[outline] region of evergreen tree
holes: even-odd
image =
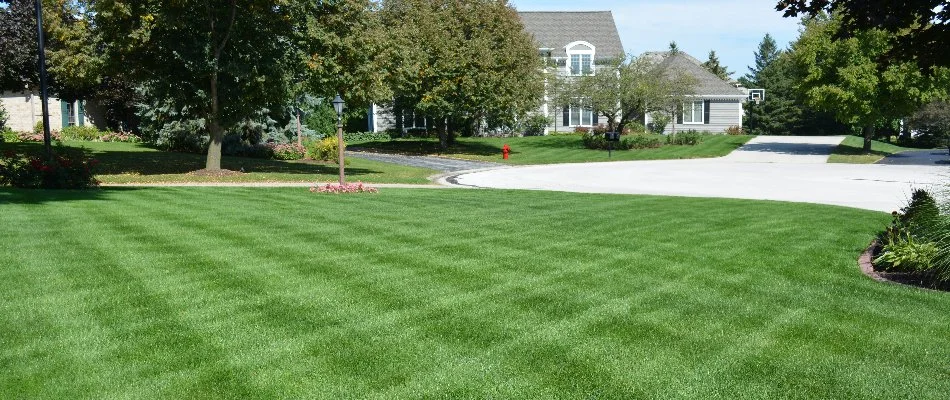
[[[755,60],[755,67],[748,67],[749,71],[744,77],[750,82],[757,83],[757,78],[761,72],[778,59],[782,52],[778,47],[773,37],[768,32],[760,42],[758,51],[754,52]]]
[[[733,72],[728,71],[727,67],[721,65],[715,51],[711,50],[709,54],[709,59],[701,65],[705,68],[722,79],[726,81],[730,81],[730,76]]]

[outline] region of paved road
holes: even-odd
[[[461,160],[430,156],[412,156],[391,154],[377,153],[358,151],[347,151],[345,155],[349,156],[384,162],[416,167],[432,169],[445,172],[453,172],[491,168],[502,168],[509,166],[505,164],[477,161]]]
[[[899,153],[888,156],[877,162],[877,164],[892,165],[950,165],[950,154],[946,148],[942,149],[916,150]]]
[[[475,172],[442,179],[442,182],[477,187],[566,191],[571,192],[641,194],[776,200],[838,205],[888,212],[901,208],[914,187],[929,187],[950,182],[950,167],[837,164],[818,163],[816,157],[827,157],[816,153],[825,153],[831,139],[785,137],[785,143],[778,137],[772,137],[767,144],[757,141],[739,150],[741,155],[710,159],[646,161],[546,165]]]
[[[814,163],[819,164],[826,163],[829,157],[837,146],[844,140],[845,136],[809,136],[805,137],[787,136],[759,136],[749,141],[743,146],[723,158],[731,162],[774,163]]]

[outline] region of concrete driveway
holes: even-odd
[[[473,187],[545,190],[592,193],[642,194],[775,200],[837,205],[888,212],[901,208],[914,187],[929,187],[950,182],[950,168],[943,166],[913,166],[828,164],[823,161],[842,138],[816,137],[766,137],[757,139],[726,157],[709,159],[615,162],[544,165],[483,171],[443,178],[444,182]]]

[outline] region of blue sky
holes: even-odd
[[[734,71],[733,78],[737,78],[747,72],[747,66],[754,62],[754,52],[765,34],[770,33],[783,48],[798,36],[798,19],[783,18],[781,13],[774,10],[777,0],[669,0],[665,1],[627,0],[589,0],[585,1],[549,0],[509,0],[514,7],[522,11],[612,11],[624,46],[628,53],[639,54],[645,51],[666,50],[670,41],[675,40],[682,50],[701,60],[706,60],[710,50],[715,50],[722,64]]]

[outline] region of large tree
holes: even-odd
[[[428,117],[439,133],[441,146],[446,147],[459,127],[472,130],[485,119],[501,120],[517,118],[537,108],[542,98],[544,81],[541,75],[541,63],[534,40],[526,32],[515,10],[504,0],[385,0],[383,4],[383,22],[394,39],[391,45],[403,53],[390,59],[391,82],[397,97]]]
[[[941,69],[936,76],[928,76],[922,73],[912,61],[892,62],[882,65],[877,61],[896,44],[895,36],[883,30],[868,30],[854,33],[850,38],[842,39],[835,37],[841,23],[840,16],[820,16],[807,19],[800,39],[792,46],[797,66],[805,72],[800,84],[800,89],[807,103],[815,108],[833,113],[840,122],[861,128],[864,136],[864,150],[869,151],[876,126],[910,115],[924,102],[939,94],[938,84],[947,74]]]
[[[879,29],[894,35],[896,44],[878,56],[899,63],[910,60],[915,61],[921,69],[931,72],[934,66],[950,67],[950,52],[937,50],[946,47],[950,40],[950,0],[906,0],[902,1],[884,0],[780,0],[775,8],[780,11],[784,11],[786,17],[793,17],[804,13],[814,16],[824,13],[836,13],[842,16],[841,22],[835,29],[835,33],[838,38],[847,38],[856,36],[869,29]]]
[[[629,124],[641,123],[651,108],[663,103],[664,97],[662,81],[663,73],[657,68],[656,61],[647,57],[631,57],[600,62],[594,74],[576,77],[572,76],[560,77],[558,85],[559,89],[552,100],[558,104],[564,104],[574,106],[590,106],[595,112],[605,116],[609,130],[622,132]]]
[[[89,96],[96,89],[100,61],[92,47],[93,40],[88,20],[88,10],[84,1],[74,0],[43,0],[45,45],[50,92],[62,98],[75,99]],[[38,63],[38,45],[36,23],[35,4],[34,0],[8,0],[5,7],[0,7],[0,90],[35,90],[39,86]]]
[[[280,104],[288,97],[288,63],[296,62],[291,55],[296,42],[294,29],[300,8],[297,2],[270,0],[206,0],[157,1],[101,0],[93,3],[94,22],[102,38],[102,48],[111,71],[126,71],[138,82],[146,86],[151,94],[157,98],[168,99],[179,108],[186,109],[205,120],[211,138],[205,168],[212,171],[221,169],[221,149],[224,132],[263,107]]]
[[[706,61],[702,64],[704,68],[726,81],[730,81],[730,76],[735,72],[728,71],[728,67],[721,65],[721,64],[715,51],[711,50]]]

